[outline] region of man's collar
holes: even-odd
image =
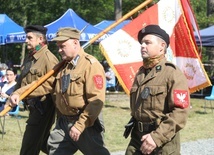
[[[45,46],[41,47],[41,49],[34,54],[33,55],[33,56],[36,60],[43,55],[43,51],[48,49],[48,46],[47,45],[43,45]]]

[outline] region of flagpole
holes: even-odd
[[[63,60],[57,64],[53,69],[48,72],[34,83],[34,84],[23,93],[20,96],[20,101],[26,97],[38,87],[50,77],[55,73],[59,71],[62,66],[63,66],[66,61],[64,60]],[[6,113],[12,109],[12,107],[8,105],[7,107],[0,112],[0,117],[4,116]]]
[[[112,24],[101,32],[86,43],[82,46],[82,48],[86,48],[93,43],[98,39],[120,23],[128,18],[141,9],[146,6],[154,0],[146,0],[146,1],[142,3],[138,6],[129,12],[121,18]],[[55,73],[56,73],[59,68],[64,64],[64,61],[62,61],[62,62],[58,64],[51,70],[40,79],[36,81],[36,82],[31,88],[27,90],[22,94],[21,93],[20,100],[21,100],[25,98],[27,96],[38,87],[45,81]],[[5,109],[0,112],[0,116],[4,116],[6,113],[12,109],[12,107],[8,106]],[[82,28],[85,29],[86,27]]]
[[[126,14],[121,18],[109,26],[94,37],[86,43],[82,45],[82,48],[86,49],[84,48],[86,48],[93,43],[102,36],[112,29],[125,20],[141,9],[146,6],[154,0],[146,0],[146,1],[142,3],[132,10]]]

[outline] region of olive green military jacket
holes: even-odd
[[[80,115],[74,126],[82,133],[86,127],[92,126],[100,113],[102,109],[105,99],[105,87],[106,83],[105,78],[105,74],[104,70],[102,66],[98,60],[92,56],[86,53],[82,48],[79,52],[77,57],[73,60],[67,63],[61,71],[56,75],[55,80],[55,86],[52,88],[44,86],[38,88],[28,96],[33,96],[40,92],[40,95],[46,91],[46,90],[50,91],[53,89],[56,96],[56,106],[59,111],[63,115],[69,116]],[[30,85],[21,89],[23,90],[19,90],[15,93],[21,94],[24,90],[32,86]]]
[[[21,92],[21,94],[25,91],[24,87],[23,90],[22,87],[32,83],[32,82],[37,80],[43,76],[49,71],[58,63],[58,59],[50,52],[47,45],[45,45],[32,56],[30,56],[30,55],[26,57],[22,66],[21,67],[21,73],[15,89],[21,88],[19,91]],[[51,77],[39,87],[43,87],[41,88],[43,89],[39,88],[34,91],[34,96],[40,96],[41,94],[44,95],[50,93],[49,89],[50,90],[51,89],[54,79],[54,77]]]
[[[142,66],[139,71],[136,75],[135,80],[131,89],[130,94],[130,99],[131,115],[138,121],[145,122],[158,122],[158,128],[150,133],[157,146],[159,147],[165,144],[171,140],[179,130],[181,130],[185,125],[187,120],[190,100],[189,92],[188,87],[187,80],[183,73],[182,73],[180,69],[170,62],[167,62],[165,58],[158,64],[145,76],[145,70]]]

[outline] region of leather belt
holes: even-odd
[[[135,125],[140,133],[141,132],[147,133],[152,131],[156,129],[156,123],[154,122],[148,123],[144,123],[140,121],[137,121],[135,124]]]

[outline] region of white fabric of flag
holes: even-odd
[[[194,23],[193,14],[190,9],[191,7],[187,0],[160,0],[159,2],[148,9],[141,14],[131,22],[100,43],[100,48],[103,54],[114,71],[120,83],[128,95],[135,75],[137,71],[142,65],[142,60],[140,50],[140,45],[137,39],[137,35],[139,30],[150,24],[157,24],[169,34],[170,38],[170,46],[168,47],[166,56],[168,60],[172,62],[178,66],[183,72],[188,80],[188,85],[191,93],[211,85],[210,81],[202,64],[199,56],[195,40],[193,33],[193,27],[196,27],[197,23]]]

